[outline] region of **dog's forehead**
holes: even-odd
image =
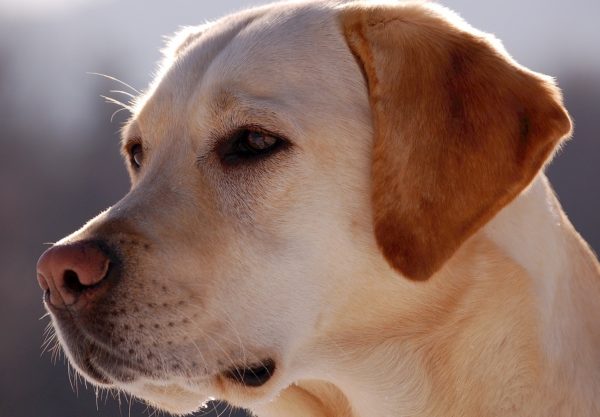
[[[345,42],[337,21],[335,8],[330,2],[310,2],[294,4],[277,4],[244,12],[195,29],[188,30],[189,34],[170,50],[175,55],[168,59],[165,70],[152,87],[138,117],[149,122],[167,117],[171,128],[177,118],[182,124],[201,119],[201,112],[206,120],[224,96],[258,98],[279,103],[291,113],[314,113],[313,122],[321,113],[335,118],[335,112],[352,111],[351,106],[332,106],[334,100],[348,104],[366,105],[365,88],[360,71]],[[178,114],[173,114],[173,109],[178,109]]]
[[[203,77],[203,86],[211,88],[218,87],[225,83],[236,84],[254,94],[259,95],[276,94],[291,88],[299,95],[313,84],[334,82],[332,67],[347,50],[331,8],[320,7],[317,3],[301,6],[280,6],[265,10],[240,30],[212,61]],[[297,84],[301,82],[310,84]]]

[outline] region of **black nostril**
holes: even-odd
[[[75,271],[71,270],[65,270],[63,276],[64,287],[70,291],[74,293],[80,293],[87,287],[80,282],[79,277]]]

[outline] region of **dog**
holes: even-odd
[[[201,26],[185,28],[170,41],[158,77],[132,106],[132,116],[123,130],[123,154],[131,176],[131,190],[122,200],[46,251],[38,261],[37,275],[53,325],[71,364],[91,383],[124,391],[160,409],[179,415],[195,411],[210,398],[222,399],[266,417],[467,416],[600,416],[600,266],[591,250],[568,221],[542,170],[572,128],[554,80],[518,65],[495,38],[474,29],[443,6],[418,2],[316,1],[274,4],[247,10]]]

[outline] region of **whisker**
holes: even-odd
[[[42,350],[40,357],[46,352],[50,345],[54,342],[56,342],[56,335],[54,332],[50,332],[45,338],[41,346]]]
[[[110,121],[112,123],[115,116],[116,115],[120,112],[124,110],[130,110],[126,108],[120,108],[118,109],[114,112],[111,114]]]
[[[222,352],[229,363],[233,366],[235,366],[235,362],[231,356],[223,347],[217,340],[210,336],[208,332],[202,329],[200,325],[195,327],[201,332],[203,337],[207,338]],[[181,310],[175,310],[182,316],[188,319],[191,323],[195,323],[196,321],[188,316]],[[206,368],[207,364],[201,353],[201,357],[205,364]],[[200,350],[195,342],[194,343],[200,354]]]
[[[52,349],[49,349],[52,344],[57,342],[56,340],[56,336],[53,332],[52,334],[48,335],[46,339],[44,341],[41,347],[42,348],[42,352],[40,353],[40,357],[44,355],[44,353],[45,353],[51,350]]]
[[[44,332],[43,330],[43,335],[45,336],[54,330],[54,327],[52,326],[52,322],[48,322],[45,327]]]
[[[86,72],[87,74],[100,76],[105,78],[119,83],[132,90],[137,94],[141,94],[141,92],[135,88],[121,80],[120,80],[115,77],[100,73],[94,72]]]
[[[211,404],[213,408],[214,413],[217,414],[217,417],[220,417],[217,407],[216,402],[212,401],[214,402],[211,402]]]
[[[239,332],[235,326],[233,321],[230,315],[227,310],[224,306],[220,306],[220,316],[225,317],[225,321],[229,330],[233,330],[232,331],[237,340],[238,345],[242,354],[242,359],[244,363],[248,363],[247,350],[244,345]],[[232,339],[226,338],[225,339],[233,343]]]
[[[223,416],[228,409],[229,405],[228,403],[225,403],[225,408],[219,413],[218,413],[217,417],[219,417]]]
[[[51,354],[51,361],[55,366],[57,361],[60,357],[61,350],[61,346],[58,340],[55,340],[55,342],[53,346],[50,350]]]
[[[125,95],[133,99],[135,99],[138,97],[134,95],[125,91],[119,90],[110,90],[109,92],[113,93],[117,93]]]
[[[44,339],[41,346],[42,349],[46,347],[47,347],[48,343],[54,340],[53,333],[49,332],[48,333],[44,335]]]
[[[131,417],[131,409],[133,400],[133,396],[131,394],[128,399],[128,417]]]
[[[108,96],[102,95],[99,96],[103,98],[104,98],[106,102],[118,105],[119,106],[130,111],[131,112],[133,111],[131,106],[120,101],[114,98]]]
[[[68,361],[67,366],[67,371],[69,383],[71,388],[74,393],[76,392],[75,387],[73,383],[72,373],[72,369],[70,364]],[[76,396],[78,396],[77,393]]]

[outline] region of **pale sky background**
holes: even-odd
[[[61,13],[78,7],[86,3],[97,2],[101,0],[0,0],[0,13],[12,18],[16,18],[28,16],[42,16],[46,17],[50,15]]]
[[[201,1],[185,0],[154,1],[148,0],[0,0],[0,59],[9,61],[0,66],[9,76],[7,94],[18,117],[33,117],[58,129],[75,129],[89,122],[88,117],[92,117],[90,94],[99,80],[85,72],[100,72],[115,76],[142,90],[149,82],[165,35],[172,34],[179,26],[198,24],[244,7],[264,3],[260,1],[242,0]],[[591,73],[600,74],[600,0],[557,1],[553,0],[449,0],[441,3],[456,11],[475,27],[496,34],[504,43],[507,49],[521,64],[554,77],[566,72],[578,72],[584,80]]]

